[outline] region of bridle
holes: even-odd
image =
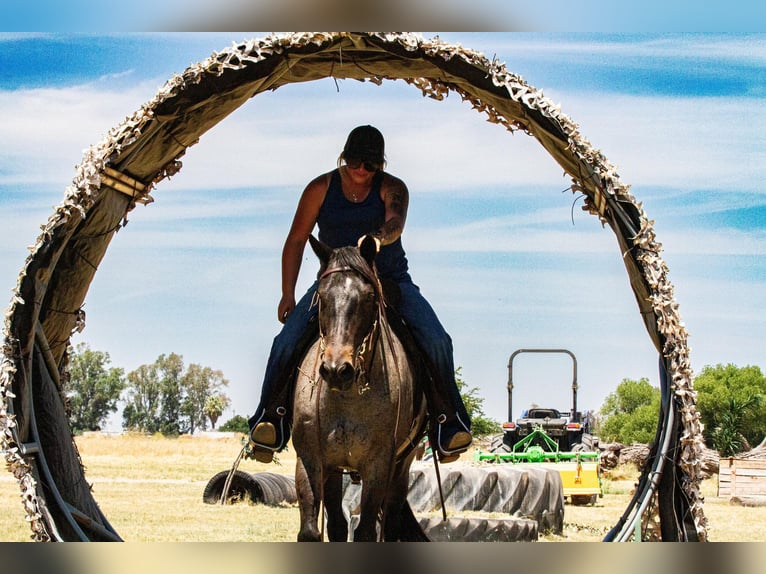
[[[320,282],[331,274],[354,272],[372,284],[375,289],[376,299],[378,303],[377,315],[368,332],[355,350],[353,367],[355,374],[355,381],[358,387],[358,393],[362,396],[369,388],[369,382],[367,375],[366,364],[372,364],[372,357],[367,361],[367,354],[372,352],[375,347],[374,343],[385,312],[385,302],[380,282],[374,271],[367,274],[364,270],[348,265],[330,267],[320,274],[318,281]],[[319,348],[320,356],[324,354],[326,347],[325,336],[322,330],[321,321],[319,321]],[[317,298],[319,310],[321,316],[321,300],[318,295],[317,289]]]

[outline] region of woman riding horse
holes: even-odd
[[[291,420],[290,387],[295,375],[289,368],[297,363],[296,351],[303,350],[303,343],[316,320],[317,308],[313,303],[317,287],[316,281],[296,305],[295,290],[305,246],[313,229],[317,224],[319,240],[331,248],[356,245],[365,236],[372,235],[379,251],[375,260],[380,279],[397,283],[400,294],[394,306],[409,328],[428,365],[430,375],[425,391],[431,423],[429,434],[442,462],[452,462],[471,445],[472,439],[470,431],[471,422],[455,382],[452,341],[433,310],[411,279],[401,237],[406,219],[409,197],[405,183],[385,171],[384,137],[376,128],[366,125],[351,130],[338,161],[338,168],[311,181],[302,194],[282,252],[282,297],[278,305],[278,320],[285,325],[274,339],[267,365],[258,408],[249,420],[250,436],[255,458],[262,462],[272,462],[273,453],[283,449],[289,440]]]
[[[294,392],[292,434],[297,459],[295,483],[300,512],[299,541],[322,541],[319,519],[326,516],[326,530],[330,541],[363,541],[428,541],[408,502],[409,470],[426,423],[422,361],[412,354],[390,326],[383,288],[375,271],[376,241],[370,235],[364,238],[358,247],[343,247],[332,250],[310,235],[311,246],[321,262],[317,295],[319,338],[305,354],[299,368]],[[351,510],[344,491],[344,477],[346,473],[362,486],[356,513]],[[348,524],[351,512],[359,517],[352,530]]]

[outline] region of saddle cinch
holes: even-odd
[[[427,399],[426,403],[435,404],[430,398],[435,391],[432,376],[433,371],[426,356],[421,350],[404,320],[395,308],[401,298],[399,286],[393,281],[380,279],[385,302],[386,318],[389,325],[402,344],[413,368],[416,385],[422,392],[417,394],[414,401],[415,413],[420,412],[423,401]],[[309,322],[305,333],[296,346],[284,375],[289,377],[288,384],[278,386],[283,389],[283,397],[277,397],[280,404],[292,405],[296,381],[302,359],[319,337],[318,315],[314,315]],[[404,458],[418,446],[422,438],[428,434],[432,444],[436,444],[433,434],[436,428],[436,422],[428,429],[429,416],[416,416],[406,441],[397,448],[397,459]]]

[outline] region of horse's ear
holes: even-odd
[[[374,237],[370,235],[365,235],[361,240],[359,244],[359,249],[362,256],[372,268],[373,263],[378,251],[378,246]]]
[[[332,250],[331,248],[316,238],[312,235],[309,235],[309,242],[314,252],[320,260],[323,266],[326,265],[329,260]]]

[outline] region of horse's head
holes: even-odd
[[[344,247],[332,250],[310,235],[310,245],[321,261],[318,286],[320,342],[322,353],[319,373],[333,390],[346,391],[351,388],[359,373],[364,367],[364,355],[371,345],[378,319],[378,307],[381,295],[378,281],[372,266],[377,251],[373,238],[365,238],[359,247]]]

